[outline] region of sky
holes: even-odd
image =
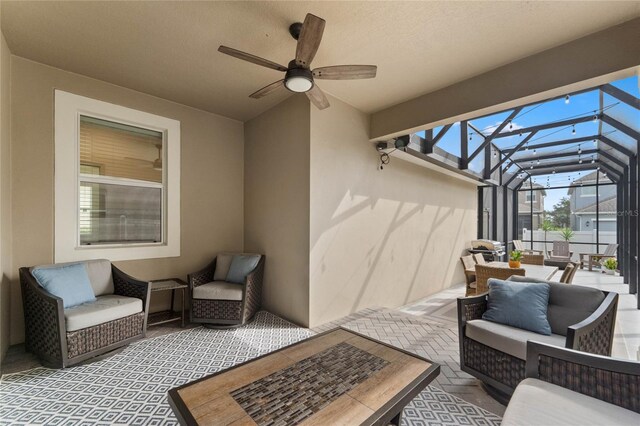
[[[535,125],[590,115],[600,112],[599,91],[595,90],[570,97],[568,101],[564,98],[533,105],[523,109],[502,132],[506,132]],[[543,130],[537,133],[528,143],[533,144],[596,135],[602,125],[602,133],[617,142],[628,146],[635,142],[606,124],[596,120],[590,121],[573,126]],[[606,94],[603,97],[603,110],[609,115],[633,128],[640,129],[640,112]],[[589,141],[577,144],[537,149],[536,155],[551,155],[555,153],[569,153],[575,151],[575,156],[562,157],[562,161],[590,162],[592,155],[577,155],[581,152],[598,148],[596,142]],[[546,186],[565,186],[591,172],[559,173],[536,177],[534,182]],[[485,135],[489,135],[496,127],[508,117],[511,111],[490,115],[468,121]],[[460,157],[460,125],[456,122],[451,129],[446,133],[437,146],[454,155]],[[618,88],[640,98],[638,77],[634,76],[629,78],[610,83]],[[528,135],[526,134],[494,139],[495,144],[501,149],[512,148]],[[566,194],[566,190],[556,190],[549,193],[545,200],[545,209],[549,210]],[[469,136],[469,155],[473,152],[484,139],[470,129]],[[484,162],[484,154],[482,151],[470,164],[470,169],[476,172],[481,172]],[[433,132],[436,136],[442,127],[436,127]],[[532,150],[519,154],[528,156],[532,154]],[[424,138],[424,131],[416,133]],[[561,161],[551,159],[546,162]]]

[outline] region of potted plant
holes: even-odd
[[[574,235],[574,231],[570,228],[566,227],[560,230],[560,234],[563,239],[568,242],[572,239]]]
[[[512,268],[520,268],[521,264],[522,255],[523,255],[521,251],[517,250],[513,250],[510,254],[509,267]]]
[[[615,258],[606,258],[602,263],[604,267],[604,272],[609,275],[614,275],[618,265],[617,259]]]

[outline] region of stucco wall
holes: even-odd
[[[11,269],[6,272],[11,282],[11,344],[22,342],[24,332],[21,301],[17,273],[19,267],[54,262],[54,88],[80,95],[179,120],[181,125],[181,257],[117,262],[117,266],[133,276],[146,280],[175,276],[186,278],[186,274],[199,269],[209,262],[217,252],[225,250],[242,250],[243,238],[243,123],[76,74],[13,56],[11,60],[11,144],[13,235]],[[152,302],[154,306],[167,307],[169,293],[154,295]]]
[[[295,95],[245,124],[245,250],[266,254],[265,273],[263,291],[263,307],[301,325],[309,326],[309,128],[310,122],[309,103],[305,95]]]
[[[11,179],[10,160],[10,51],[0,30],[0,362],[3,358],[9,345],[10,327],[10,307],[11,301],[9,276],[11,268],[11,204],[10,183]]]
[[[437,292],[454,284],[465,281],[459,264],[459,257],[476,237],[477,221],[477,198],[476,185],[394,158],[382,171],[378,169],[378,154],[369,140],[369,116],[334,98],[330,98],[331,108],[321,111],[311,107],[311,140],[310,309],[310,324],[314,326],[342,317],[363,308],[375,306],[396,307]]]

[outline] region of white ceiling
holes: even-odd
[[[538,52],[640,16],[640,1],[564,2],[346,2],[58,2],[2,1],[2,31],[13,54],[239,120],[247,120],[270,108],[289,94],[283,93],[256,100],[247,97],[255,90],[281,78],[282,73],[244,62],[217,52],[217,46],[224,44],[286,65],[294,56],[295,42],[288,33],[288,26],[311,12],[327,20],[322,44],[313,63],[314,67],[342,64],[378,64],[378,75],[374,80],[351,81],[320,81],[319,86],[329,93],[366,112],[373,112],[446,86]]]

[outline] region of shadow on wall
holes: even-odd
[[[0,279],[0,343],[0,358],[3,358],[9,346],[10,340],[10,331],[11,301],[11,282],[9,278],[5,273]]]
[[[396,159],[382,171],[377,169],[377,155],[370,145],[356,148],[367,161],[363,168],[343,166],[336,173],[333,165],[326,173],[343,174],[338,182],[328,175],[321,195],[322,203],[315,203],[312,210],[311,257],[312,305],[316,311],[313,315],[314,323],[321,323],[366,307],[377,306],[396,307],[465,281],[457,263],[476,233],[476,186],[430,170]]]

